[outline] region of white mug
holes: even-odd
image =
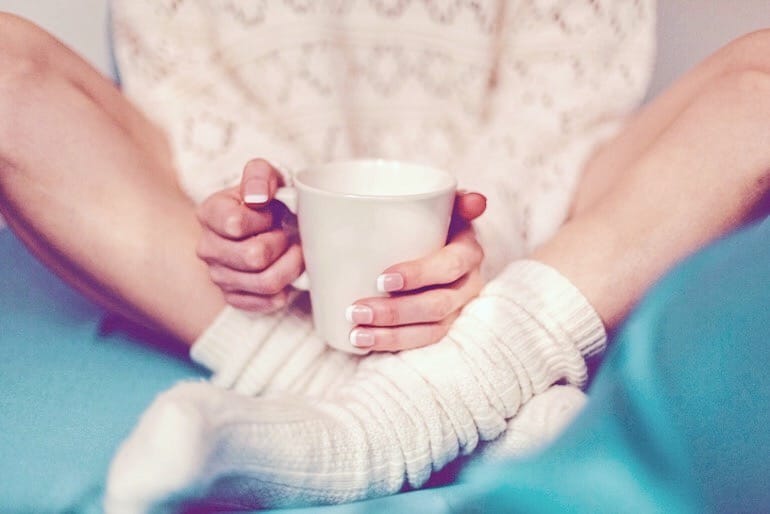
[[[295,281],[294,286],[309,289],[315,330],[330,346],[343,351],[362,354],[369,351],[352,346],[348,337],[353,326],[345,317],[346,308],[357,300],[374,296],[386,296],[376,288],[377,277],[390,265],[427,256],[445,245],[455,196],[456,179],[447,172],[426,166],[397,161],[379,160],[351,160],[312,167],[294,175],[294,186],[278,188],[275,197],[297,216],[307,276]]]

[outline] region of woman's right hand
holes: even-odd
[[[264,313],[275,311],[285,306],[288,300],[288,287],[303,271],[304,265],[300,246],[282,228],[270,203],[281,181],[280,175],[266,160],[255,159],[246,163],[240,185],[214,193],[199,206],[197,214],[203,229],[197,248],[197,255],[208,264],[211,279],[223,292],[226,302],[237,308]]]

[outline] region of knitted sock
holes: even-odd
[[[212,371],[211,382],[215,385],[248,396],[285,392],[312,397],[318,397],[330,394],[340,385],[351,378],[362,356],[336,351],[327,345],[313,331],[309,314],[300,300],[285,311],[269,315],[250,313],[229,307],[225,308],[191,348],[190,354],[193,360]]]
[[[506,430],[496,439],[483,445],[478,452],[477,461],[488,462],[529,454],[548,444],[564,431],[585,405],[587,397],[578,387],[564,385],[554,385],[543,393],[533,396],[507,424]]]
[[[605,335],[602,324],[583,296],[558,272],[536,261],[518,261],[492,282],[464,310],[444,340],[435,345],[396,354],[376,354],[360,360],[353,377],[324,400],[284,394],[257,398],[245,397],[201,383],[183,383],[159,397],[118,452],[109,473],[106,506],[111,513],[134,512],[166,500],[174,493],[175,498],[200,498],[234,507],[264,507],[342,502],[394,493],[407,484],[417,488],[448,462],[475,449],[480,442],[497,438],[526,401],[560,381],[582,386],[586,378],[585,356],[603,349]]]

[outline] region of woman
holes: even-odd
[[[526,425],[512,438],[536,439],[517,412],[533,395],[547,412],[569,410],[580,403],[576,389],[551,388],[559,380],[582,386],[586,379],[585,358],[603,349],[606,329],[612,330],[654,280],[675,261],[749,218],[767,189],[766,108],[766,33],[748,35],[714,55],[637,114],[586,162],[591,151],[617,129],[621,117],[641,98],[651,53],[653,6],[647,2],[569,2],[557,9],[546,2],[382,2],[210,4],[176,1],[115,3],[115,38],[126,93],[163,127],[157,129],[104,79],[38,29],[10,17],[3,17],[3,132],[0,138],[2,209],[12,228],[46,262],[88,295],[121,313],[167,331],[193,347],[193,357],[215,371],[214,383],[247,394],[292,392],[292,397],[246,398],[198,384],[180,386],[157,401],[118,456],[111,477],[112,505],[141,508],[183,488],[253,504],[335,502],[398,491],[406,480],[415,487],[452,458],[500,435],[510,423]],[[269,198],[277,174],[264,160],[246,166],[241,189],[216,190],[239,181],[234,164],[257,153],[295,169],[311,162],[367,153],[428,162],[455,170],[462,184],[489,196],[489,211],[476,225],[489,284],[479,292],[480,253],[470,231],[462,231],[439,255],[385,271],[406,290],[434,286],[430,291],[356,304],[362,325],[352,340],[375,351],[423,347],[399,354],[377,353],[361,360],[329,351],[311,335],[302,313],[249,316],[224,304],[266,312],[286,303],[285,287],[301,271],[300,252],[273,225],[261,202],[241,207],[248,194]],[[474,195],[458,200],[460,218],[473,218],[483,209]],[[193,202],[213,193],[199,208],[202,229],[193,217]],[[192,256],[196,246],[207,265]],[[186,193],[176,185],[175,168]]]

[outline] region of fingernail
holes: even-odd
[[[404,286],[404,280],[400,273],[384,273],[377,277],[377,289],[381,292],[389,292],[401,290]]]
[[[370,332],[364,330],[358,329],[354,329],[350,334],[350,343],[354,346],[360,348],[368,348],[374,345],[375,341],[374,335]]]
[[[345,315],[348,322],[355,324],[370,324],[373,320],[373,311],[370,307],[362,305],[351,305],[346,308]]]
[[[244,185],[244,194],[243,199],[246,204],[261,204],[267,202],[269,197],[269,189],[268,182],[262,179],[257,178],[253,178],[246,181]]]

